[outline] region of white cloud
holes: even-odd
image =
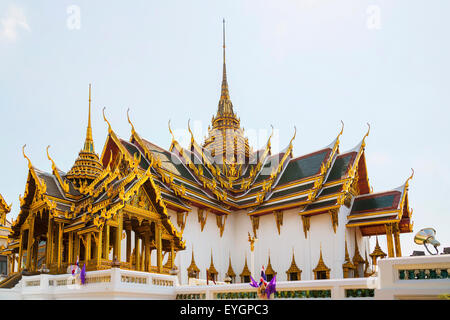
[[[7,11],[5,16],[0,18],[0,37],[11,41],[15,41],[17,39],[19,30],[23,30],[30,31],[30,27],[29,26],[25,15],[22,8],[14,6],[10,6]]]

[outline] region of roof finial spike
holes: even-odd
[[[172,144],[175,140],[175,137],[171,129],[170,122],[171,124],[171,120],[169,118],[168,124],[169,132],[171,133],[172,137]]]
[[[91,84],[89,84],[89,114],[88,125],[90,128],[91,124]]]
[[[409,181],[413,178],[414,174],[414,170],[415,169],[411,168],[412,172],[411,176],[407,179],[405,185],[408,186],[409,185]]]
[[[56,166],[53,160],[50,156],[48,149],[50,148],[50,145],[48,145],[46,149],[48,161],[49,159],[52,163],[52,169],[55,170],[56,170]]]
[[[371,124],[367,123],[368,127],[368,131],[367,132],[364,136],[362,142],[362,147],[366,146],[365,145],[365,140],[368,135],[369,135],[370,131],[370,125]]]
[[[111,132],[112,131],[111,126],[105,115],[105,111],[106,107],[104,107],[102,111],[103,115],[104,121],[107,122],[108,126],[108,132]]]
[[[223,17],[223,59],[225,64],[225,50],[226,46],[225,43],[225,20]]]
[[[338,137],[342,135],[343,134],[344,126],[344,122],[341,120],[342,127],[340,132],[338,136]]]
[[[26,146],[26,143],[22,148],[22,152],[24,157],[28,162],[28,168],[31,169],[32,165],[31,161],[26,155],[24,151]]]
[[[295,139],[297,131],[296,126],[294,126],[294,135],[291,139],[290,142],[290,146],[292,143]]]
[[[95,152],[94,149],[93,138],[92,134],[91,117],[91,84],[89,84],[89,100],[88,98],[89,103],[88,122],[86,137],[85,143],[84,146],[83,151],[90,152]]]
[[[130,119],[129,114],[130,108],[128,108],[127,111],[127,115],[128,121],[132,128],[132,132],[133,134],[135,133],[135,129],[133,124]]]
[[[225,40],[225,19],[223,19],[223,75],[221,92],[221,96],[220,101],[226,100],[230,100],[229,92],[228,87],[226,71],[226,62],[225,47],[226,49]],[[223,109],[222,112],[224,111]],[[227,112],[229,111],[228,109]]]

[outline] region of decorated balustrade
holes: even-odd
[[[376,278],[351,278],[349,279],[317,280],[307,281],[287,281],[277,282],[276,291],[272,298],[276,299],[344,299],[348,298],[367,299],[374,299],[374,292],[376,285]],[[214,285],[204,286],[199,285],[189,286],[181,286],[176,288],[176,299],[183,300],[191,300],[214,299],[218,300],[249,299],[258,299],[257,293],[256,289],[251,287],[248,283],[241,283],[237,284]]]

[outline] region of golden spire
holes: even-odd
[[[225,19],[223,19],[223,75],[221,89],[221,96],[220,98],[218,111],[218,115],[231,114],[233,115],[233,107],[230,98],[227,80],[226,65],[226,58],[225,47],[226,49],[225,40]]]
[[[241,282],[244,282],[244,277],[246,276],[250,276],[251,274],[250,270],[249,270],[247,261],[247,257],[245,254],[245,262],[244,267],[242,272],[239,276],[241,277]]]
[[[233,278],[233,277],[237,276],[236,275],[232,267],[231,259],[231,255],[229,253],[229,264],[227,272],[228,276]]]
[[[91,121],[91,84],[89,84],[89,106],[88,121],[88,125],[87,129],[86,138],[84,145],[83,151],[88,152],[95,152],[94,147],[92,132]]]
[[[387,254],[383,252],[380,246],[378,241],[378,237],[376,237],[376,244],[373,252],[370,254],[369,255],[373,260],[373,264],[375,265],[377,264],[376,261],[379,257],[383,258],[387,256]]]
[[[270,250],[269,248],[268,258],[268,262],[267,266],[265,270],[265,274],[268,275],[272,275],[272,276],[277,274],[277,272],[275,272],[271,264],[270,254]]]
[[[198,276],[200,271],[195,262],[194,255],[194,249],[192,246],[192,254],[191,263],[187,269],[189,278],[190,277],[194,277]]]
[[[360,254],[358,246],[357,238],[356,233],[355,231],[355,250],[354,252],[353,261],[352,261],[355,266],[360,263],[361,263],[365,262],[361,255]]]
[[[218,274],[218,273],[214,266],[213,257],[213,253],[211,248],[211,260],[209,270],[208,268],[209,274]]]
[[[322,252],[322,246],[320,243],[320,255],[318,263],[316,267],[316,268],[312,269],[315,274],[315,279],[317,279],[318,273],[319,272],[323,271],[326,272],[326,278],[329,279],[329,274],[331,269],[326,266],[323,259]]]
[[[295,260],[294,249],[293,247],[292,250],[292,259],[291,264],[289,268],[286,272],[288,275],[292,273],[297,273],[298,275],[302,272],[298,267],[296,264]],[[296,279],[299,280],[301,279]]]
[[[72,181],[77,188],[84,184],[89,184],[97,178],[103,170],[103,166],[100,162],[99,158],[94,149],[94,144],[92,135],[91,116],[91,84],[89,84],[89,104],[88,123],[86,137],[83,149],[79,153],[79,155],[74,164],[67,174],[66,178]]]
[[[232,103],[230,99],[226,70],[225,19],[223,19],[223,74],[220,99],[218,105],[217,114],[212,119],[212,128],[208,130],[208,136],[202,146],[209,151],[213,157],[218,156],[220,165],[234,163],[240,161],[244,162],[249,156],[249,150],[248,139],[244,137],[244,132],[240,125],[240,120],[234,112]],[[231,178],[236,178],[233,174]],[[229,171],[223,170],[224,173]]]
[[[229,100],[230,98],[228,88],[227,78],[226,71],[226,54],[225,35],[225,19],[223,19],[223,74],[222,85],[221,96],[221,100]]]
[[[345,269],[355,269],[355,268],[351,260],[350,260],[347,243],[346,238],[346,233],[345,236],[345,255],[343,267],[344,268],[344,274],[346,270]],[[344,276],[345,278],[345,273]]]

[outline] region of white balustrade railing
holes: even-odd
[[[199,300],[204,299],[258,299],[256,290],[247,283],[231,284],[217,283],[210,282],[207,286],[205,280],[199,279],[190,279],[189,285],[180,285],[177,276],[145,272],[116,268],[87,272],[85,284],[81,285],[79,276],[75,277],[70,274],[62,274],[58,275],[44,274],[29,276],[23,276],[21,281],[12,289],[0,289],[0,299],[95,299],[126,298]],[[434,256],[387,258],[378,261],[378,268],[376,276],[365,278],[289,281],[281,281],[277,283],[274,299],[431,299],[437,299],[442,296],[450,293],[450,255],[438,255]]]
[[[272,297],[276,299],[341,299],[348,298],[373,299],[376,286],[376,278],[350,278],[348,279],[316,280],[306,281],[282,281],[276,283],[276,292]],[[188,286],[180,286],[176,288],[176,299],[258,299],[256,289],[252,287],[247,283],[240,283],[238,284],[213,285],[203,286],[196,285]]]

